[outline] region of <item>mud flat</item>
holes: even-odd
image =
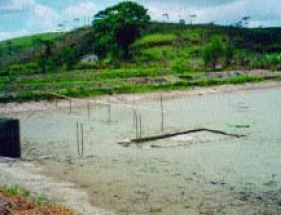
[[[279,82],[266,82],[262,84],[254,84],[238,86],[222,86],[214,88],[197,89],[190,91],[179,91],[163,93],[164,103],[164,132],[161,127],[162,116],[159,93],[136,95],[118,95],[96,99],[99,103],[90,103],[89,109],[89,100],[74,100],[70,114],[67,100],[60,101],[57,106],[53,103],[45,103],[5,104],[0,109],[3,115],[21,118],[24,161],[40,167],[41,173],[66,182],[71,182],[82,191],[88,194],[92,205],[112,211],[117,214],[257,214],[280,214],[281,210],[281,144],[280,126],[281,122],[281,87]],[[142,120],[141,133],[143,137],[202,128],[223,131],[230,134],[247,135],[241,139],[223,135],[211,134],[207,132],[175,137],[153,141],[154,147],[149,143],[138,146],[123,147],[117,143],[121,140],[136,138],[136,124],[133,117],[136,113]],[[78,154],[78,143],[81,139],[81,133],[77,140],[77,123],[83,126],[84,157]]]

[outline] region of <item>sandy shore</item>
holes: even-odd
[[[256,83],[249,83],[241,85],[225,85],[209,87],[196,87],[192,89],[186,90],[180,90],[161,92],[156,92],[140,94],[122,94],[107,96],[102,96],[94,98],[89,98],[77,99],[73,98],[71,103],[72,107],[77,107],[85,105],[89,103],[94,103],[102,105],[105,105],[109,103],[113,103],[132,104],[132,102],[136,102],[150,99],[152,100],[157,98],[158,99],[161,94],[166,99],[178,98],[182,96],[200,96],[210,94],[235,92],[237,91],[262,89],[271,88],[281,87],[281,82],[277,81],[266,81],[268,82]],[[3,117],[6,114],[14,113],[27,112],[33,112],[50,111],[55,110],[59,108],[69,108],[70,104],[69,100],[65,99],[60,99],[62,100],[52,101],[27,102],[19,103],[0,103],[0,113]]]

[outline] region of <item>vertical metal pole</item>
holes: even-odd
[[[76,132],[77,144],[77,148],[78,156],[80,156],[80,145],[79,130],[79,124],[77,120],[76,125]]]
[[[111,107],[109,97],[108,98],[107,102],[108,104],[108,122],[111,122]]]
[[[72,112],[72,101],[73,100],[69,99],[69,114],[73,113]]]
[[[139,119],[139,137],[142,138],[142,117],[140,114]]]
[[[80,126],[81,132],[81,148],[82,146],[81,153],[82,157],[84,157],[84,136],[83,125],[81,122]]]
[[[134,119],[136,119],[135,123],[136,129],[136,139],[137,139],[139,135],[138,134],[138,115],[136,113],[136,118]]]
[[[90,118],[90,103],[88,101],[87,106],[87,111],[88,121]]]
[[[111,122],[111,106],[112,105],[108,104],[108,122]]]
[[[136,120],[136,111],[137,110],[133,109],[133,126],[135,126]]]
[[[161,130],[163,133],[164,129],[164,115],[163,100],[163,95],[161,94],[160,102],[161,108]]]

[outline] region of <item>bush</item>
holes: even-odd
[[[263,67],[262,63],[261,62],[258,58],[254,57],[250,59],[249,66],[250,69],[259,69]]]
[[[225,56],[225,49],[226,49],[220,37],[213,37],[211,43],[208,44],[203,48],[202,57],[204,61],[205,65],[209,65],[212,67],[213,71],[215,71],[217,64],[219,60],[220,59]]]
[[[251,58],[249,57],[249,53],[248,53],[245,51],[239,50],[238,52],[237,50],[234,56],[236,66],[245,67],[250,65],[250,62]]]
[[[281,53],[276,53],[274,54],[266,55],[261,58],[261,62],[263,67],[268,69],[275,70],[280,70],[281,68]]]
[[[189,70],[189,66],[187,65],[187,61],[181,58],[177,59],[172,63],[172,70],[177,73],[182,74],[188,70]]]
[[[26,64],[14,64],[7,67],[2,70],[1,72],[2,76],[3,74],[10,75],[26,74],[30,74],[39,73],[41,71],[38,65],[39,64],[33,63],[28,63]]]

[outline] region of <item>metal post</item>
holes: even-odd
[[[136,111],[137,110],[133,109],[133,126],[135,126],[136,120]]]
[[[108,122],[111,122],[111,105],[109,103],[108,108]]]
[[[136,118],[134,119],[136,119],[135,123],[136,129],[136,138],[138,138],[139,137],[138,132],[138,115],[136,113]]]
[[[78,156],[80,156],[80,145],[79,130],[79,124],[80,123],[76,122],[76,133],[77,147]]]
[[[81,148],[82,146],[81,152],[81,156],[84,157],[84,134],[83,125],[81,122],[80,126],[81,132]]]
[[[87,111],[88,121],[90,118],[90,103],[87,103]]]
[[[72,112],[72,101],[73,100],[69,99],[69,114],[73,113]]]
[[[163,133],[164,129],[164,115],[163,100],[163,96],[162,94],[160,99],[161,111],[161,130]]]
[[[108,122],[111,122],[111,107],[110,102],[108,97]]]
[[[139,121],[139,137],[142,138],[142,117],[140,114]]]

